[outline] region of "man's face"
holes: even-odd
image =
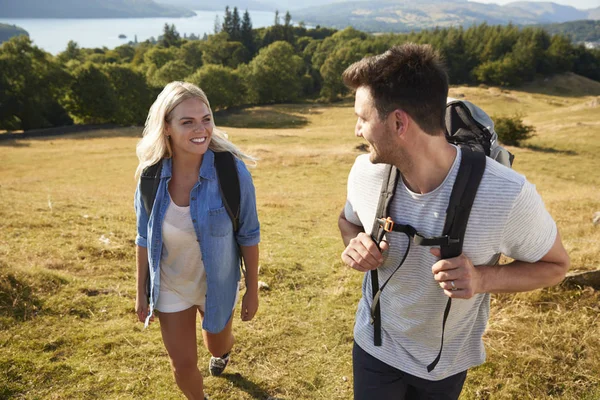
[[[357,89],[355,97],[355,113],[358,117],[355,129],[355,136],[362,137],[370,144],[370,161],[373,163],[392,163],[391,155],[394,153],[393,137],[393,133],[386,120],[380,120],[369,88],[365,86],[362,86]]]

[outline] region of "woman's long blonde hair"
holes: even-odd
[[[212,138],[208,147],[215,152],[229,151],[237,158],[255,163],[256,159],[242,152],[239,148],[229,141],[225,133],[214,126],[214,117],[207,97],[203,90],[193,84],[186,82],[175,81],[166,85],[150,108],[143,132],[143,136],[137,145],[136,151],[139,162],[134,178],[139,179],[144,169],[158,162],[162,159],[173,157],[172,149],[166,134],[166,125],[170,122],[172,110],[182,102],[190,98],[199,98],[209,109],[213,126]]]

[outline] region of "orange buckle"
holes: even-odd
[[[390,218],[392,217],[388,217],[384,220],[384,225],[383,227],[384,231],[388,232],[392,232],[394,224],[394,221]]]

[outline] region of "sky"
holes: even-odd
[[[600,0],[527,0],[530,1],[550,1],[558,4],[565,5],[569,5],[579,9],[588,9],[593,8],[600,7]],[[516,0],[468,0],[471,1],[475,1],[481,3],[494,3],[503,5]]]

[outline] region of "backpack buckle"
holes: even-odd
[[[394,222],[391,218],[392,217],[387,217],[386,219],[382,220],[383,224],[383,230],[387,232],[393,232]]]

